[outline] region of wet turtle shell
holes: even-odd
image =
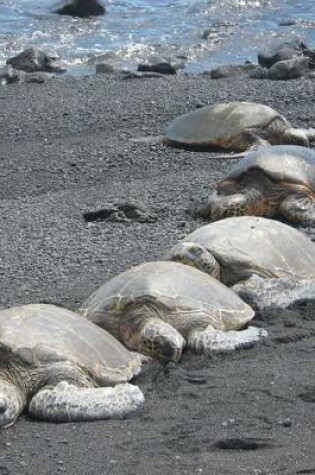
[[[31,305],[19,306],[0,311],[0,352],[2,361],[15,359],[27,367],[42,368],[56,362],[68,362],[73,363],[98,384],[103,386],[128,381],[140,370],[140,364],[126,348],[110,334],[97,327],[80,315],[65,309],[53,305],[43,304],[33,304]]]

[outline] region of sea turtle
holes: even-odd
[[[215,192],[211,194],[206,203],[194,210],[194,214],[209,218],[213,221],[230,216],[253,215],[270,217],[281,215],[289,220],[296,222],[315,222],[315,150],[304,147],[288,145],[266,147],[250,153],[239,162],[216,186]]]
[[[143,394],[138,387],[126,382],[139,372],[141,364],[125,347],[112,336],[74,312],[48,304],[31,304],[9,308],[0,312],[0,427],[6,427],[12,424],[27,406],[31,416],[48,421],[62,422],[104,419],[113,417],[120,418],[137,408],[144,400]]]
[[[272,144],[293,144],[309,146],[309,141],[315,139],[315,129],[294,129],[287,120],[275,110],[266,105],[250,102],[228,102],[202,107],[178,117],[166,128],[164,144],[171,146],[196,150],[211,150],[215,147],[233,151],[243,152],[253,147],[264,146]]]
[[[110,332],[130,349],[163,360],[178,361],[181,357],[183,347],[206,353],[214,351],[225,352],[237,348],[251,346],[267,334],[264,330],[253,327],[244,328],[254,315],[252,308],[243,302],[236,294],[212,277],[192,267],[169,261],[155,261],[136,266],[109,280],[85,301],[80,311],[90,320]]]
[[[227,218],[204,226],[197,229],[175,245],[165,257],[169,259],[192,265],[208,274],[216,276],[226,285],[235,291],[252,306],[260,308],[273,304],[284,307],[297,299],[315,297],[315,245],[306,235],[283,223],[265,218],[248,216]]]

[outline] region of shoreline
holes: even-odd
[[[134,265],[160,257],[179,239],[204,223],[193,219],[186,211],[191,204],[207,195],[217,180],[233,166],[235,160],[217,160],[214,153],[187,151],[167,148],[157,141],[142,138],[161,136],[166,125],[175,117],[196,107],[220,101],[243,100],[262,102],[275,108],[295,126],[315,127],[315,81],[304,77],[289,81],[274,81],[242,77],[214,80],[207,76],[183,73],[172,77],[123,79],[104,75],[55,77],[41,84],[12,84],[0,87],[0,156],[2,166],[0,176],[1,309],[18,304],[42,302],[58,304],[74,310],[106,280]],[[259,313],[253,323],[268,329],[271,338],[254,348],[218,356],[203,356],[186,353],[181,364],[164,366],[157,362],[149,365],[135,382],[144,392],[146,401],[140,410],[125,420],[62,424],[39,423],[23,416],[11,427],[1,432],[1,473],[31,475],[36,471],[42,475],[54,475],[58,473],[96,475],[192,474],[205,473],[237,475],[310,473],[315,467],[314,445],[315,421],[313,406],[315,399],[314,347],[315,343],[314,300],[294,305],[288,310],[269,309]],[[153,222],[84,221],[83,214],[120,202],[136,203],[157,219]],[[315,238],[314,227],[302,228],[311,238]]]

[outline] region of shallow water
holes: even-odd
[[[119,66],[134,67],[151,55],[173,56],[180,55],[188,58],[187,69],[193,72],[199,72],[223,63],[238,63],[247,60],[256,61],[258,47],[264,42],[276,37],[298,36],[308,44],[315,47],[315,0],[109,0],[103,2],[107,9],[107,15],[90,19],[78,19],[56,15],[52,11],[63,3],[52,0],[0,0],[0,66],[8,58],[31,46],[56,53],[64,60],[73,74],[84,74],[93,72],[98,56]],[[201,38],[206,30],[210,31],[207,39]],[[287,25],[280,25],[284,20]],[[289,25],[290,20],[296,23]]]

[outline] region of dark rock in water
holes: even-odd
[[[88,222],[101,221],[126,222],[133,220],[144,223],[147,222],[154,222],[157,220],[157,216],[149,212],[142,206],[128,202],[123,203],[116,203],[105,208],[102,208],[96,211],[84,212],[83,215],[84,220]]]
[[[169,63],[163,62],[165,63],[147,64],[139,64],[138,67],[138,71],[141,72],[153,72],[163,74],[169,74],[173,75],[177,74],[176,69]]]
[[[299,20],[289,19],[287,20],[283,20],[279,21],[278,25],[281,26],[293,26],[299,23]]]
[[[82,18],[86,17],[99,15],[103,15],[106,11],[105,7],[96,0],[74,0],[60,8],[53,12],[62,15],[76,16]]]
[[[299,56],[303,55],[308,49],[304,43],[297,39],[289,39],[287,40],[276,40],[272,41],[269,45],[263,46],[258,52],[258,63],[264,67],[269,68],[275,63],[280,61],[292,59]]]
[[[278,25],[281,26],[288,26],[301,25],[305,26],[314,27],[315,26],[315,22],[311,20],[308,20],[300,18],[301,19],[286,19],[279,21]]]
[[[214,35],[217,35],[219,31],[219,29],[217,28],[209,28],[205,30],[204,30],[201,35],[201,39],[202,39],[206,40]]]
[[[36,72],[40,71],[53,72],[63,72],[67,70],[58,62],[56,57],[50,56],[38,49],[34,48],[29,48],[16,56],[7,60],[6,63],[10,65],[17,70],[22,70],[26,72]]]
[[[210,38],[216,38],[218,35],[218,33],[224,34],[223,32],[227,30],[232,27],[232,28],[238,25],[234,22],[226,21],[220,21],[218,22],[214,22],[210,27],[203,31],[201,35],[201,39],[205,39],[206,40]]]
[[[307,57],[303,56],[299,56],[291,59],[280,61],[272,65],[268,72],[268,77],[271,79],[278,79],[276,80],[297,78],[305,75],[308,71],[309,65],[309,61]]]
[[[224,78],[235,77],[240,75],[245,74],[249,71],[251,71],[256,70],[260,68],[259,66],[252,63],[245,63],[247,64],[235,65],[223,65],[209,71],[204,71],[203,74],[205,75],[209,75],[213,79],[219,79]]]

